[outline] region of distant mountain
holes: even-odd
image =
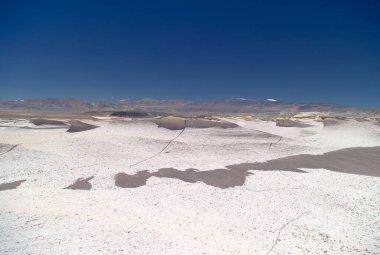
[[[215,112],[238,113],[282,112],[318,111],[350,111],[358,109],[330,104],[304,103],[291,103],[272,99],[260,100],[239,98],[235,98],[223,100],[214,100],[198,102],[193,102],[181,100],[158,100],[154,99],[128,100],[122,100],[115,102],[85,102],[77,99],[69,98],[62,98],[60,99],[36,99],[14,100],[6,100],[0,101],[0,110],[26,110],[49,111],[70,111],[74,112],[120,110],[134,110],[180,112]]]
[[[119,107],[129,109],[140,109],[150,108],[158,110],[167,109],[165,110],[171,109],[175,110],[185,106],[189,104],[191,102],[180,100],[160,100],[152,99],[146,98],[148,99],[135,100],[131,100],[119,102],[116,105]]]
[[[91,108],[92,104],[88,103],[75,99],[70,98],[56,99],[51,98],[47,99],[34,99],[18,100],[14,100],[0,101],[0,110],[35,110],[48,111],[71,110],[86,110]]]
[[[234,98],[232,99],[223,100],[200,102],[202,103],[192,103],[187,105],[186,108],[190,110],[198,110],[207,109],[211,111],[224,112],[288,112],[311,111],[335,111],[347,109],[346,107],[330,104],[315,104],[295,103],[291,103],[282,101],[272,100],[258,100],[248,99]]]

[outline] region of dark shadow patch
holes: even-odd
[[[226,129],[229,128],[233,128],[240,127],[236,124],[231,122],[221,121],[214,121],[201,119],[183,118],[182,118],[170,116],[168,117],[164,117],[159,119],[155,119],[151,121],[160,127],[162,127],[171,130],[180,130],[186,128],[184,127],[195,128],[209,128],[214,127]]]
[[[244,171],[255,170],[274,171],[288,171],[302,173],[307,173],[306,171],[295,168],[283,166],[282,165],[282,168],[277,167],[280,165],[272,165],[276,167],[271,168],[268,163],[272,161],[267,161],[269,162],[257,163],[244,163],[226,166],[226,168],[235,171]],[[268,166],[266,165],[267,163],[268,165]],[[263,166],[264,164],[264,168]]]
[[[298,168],[306,168],[317,169],[322,168],[337,172],[380,177],[380,147],[356,147],[354,148],[349,148],[330,152],[320,155],[316,155],[304,154],[276,159],[260,163],[249,163],[227,166],[227,168],[234,170],[266,170],[270,171],[275,170],[299,172],[305,172]]]
[[[323,125],[324,127],[335,126],[341,125],[346,123],[347,121],[343,118],[334,118],[330,117],[328,118],[324,118],[322,119]]]
[[[119,187],[126,188],[135,188],[146,185],[146,181],[151,177],[151,175],[148,171],[144,170],[145,171],[140,171],[133,175],[129,175],[125,173],[119,173],[115,175],[115,185]]]
[[[92,187],[91,183],[89,181],[94,178],[94,176],[90,176],[92,177],[84,178],[86,179],[82,178],[77,179],[74,183],[63,189],[83,190],[90,190]]]
[[[172,168],[163,168],[154,172],[150,172],[146,170],[137,172],[136,174],[131,175],[124,173],[119,173],[115,175],[115,185],[124,188],[136,188],[146,185],[147,180],[151,177],[166,178],[172,178],[191,183],[202,182],[208,185],[224,189],[237,186],[241,186],[245,183],[247,176],[252,175],[249,171],[252,170],[277,171],[288,171],[300,173],[308,173],[300,168],[318,169],[322,168],[337,172],[380,177],[380,147],[357,147],[334,151],[319,155],[304,154],[276,159],[264,162],[235,164],[226,166],[226,169],[218,169],[206,171],[200,171],[196,169],[188,169],[182,171]]]
[[[0,184],[0,191],[2,191],[12,189],[16,189],[19,185],[20,187],[21,183],[25,182],[27,180],[18,180],[20,181],[15,181],[13,182]]]
[[[81,122],[82,121],[72,120],[74,121],[70,121],[70,128],[66,131],[71,133],[76,132],[80,132],[90,130],[97,128],[99,127],[94,125],[93,125]]]
[[[234,128],[238,127],[240,126],[236,124],[231,122],[221,121],[213,121],[205,120],[193,119],[189,119],[191,120],[186,120],[187,124],[187,127],[194,128],[209,128],[213,127],[225,129]]]
[[[171,130],[180,130],[185,128],[186,126],[185,119],[173,117],[168,116],[170,117],[165,117],[157,119],[152,120],[152,122],[156,124],[159,127],[165,128]]]
[[[297,121],[295,121],[287,119],[276,119],[276,126],[281,127],[300,127],[298,128],[312,127],[312,125],[311,125]]]
[[[208,185],[224,189],[237,186],[242,186],[245,182],[247,176],[252,174],[247,171],[232,171],[228,169],[218,169],[207,171],[199,171],[196,169],[186,169],[185,171],[181,171],[173,168],[162,168],[155,172],[141,171],[133,175],[129,175],[124,173],[118,173],[115,177],[115,185],[119,187],[126,188],[135,188],[146,185],[146,181],[151,177],[168,178],[178,179],[179,180],[190,183],[202,182]]]
[[[110,116],[114,117],[118,117],[135,118],[148,118],[152,116],[148,113],[143,112],[127,111],[118,111],[110,114]]]
[[[61,121],[45,119],[37,118],[39,119],[31,119],[30,122],[35,125],[39,126],[43,125],[47,125],[62,126],[67,126],[67,123],[63,121]]]

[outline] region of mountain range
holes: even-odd
[[[86,102],[78,99],[68,98],[51,98],[47,99],[4,100],[0,100],[0,110],[23,110],[46,111],[70,111],[74,112],[95,111],[130,110],[180,112],[215,112],[238,113],[282,112],[322,111],[340,112],[351,111],[360,112],[358,111],[369,112],[379,111],[372,109],[360,109],[351,107],[341,106],[333,104],[313,103],[304,103],[279,101],[272,99],[259,100],[255,99],[233,98],[232,99],[200,101],[170,100],[160,100],[147,98],[138,100],[123,100],[108,102],[104,101],[90,102]]]

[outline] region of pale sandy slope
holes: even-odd
[[[280,128],[271,122],[233,120],[243,128],[227,129],[186,129],[163,153],[138,165],[130,166],[160,151],[173,138],[181,132],[168,130],[146,121],[129,123],[98,123],[100,128],[80,133],[66,133],[64,129],[30,129],[10,127],[0,127],[0,144],[20,144],[10,152],[0,155],[0,183],[26,179],[17,189],[0,191],[0,254],[269,254],[375,254],[380,252],[380,213],[380,177],[341,173],[320,169],[303,169],[308,173],[252,170],[244,185],[226,189],[222,189],[201,183],[188,183],[177,179],[150,177],[146,185],[135,189],[124,189],[114,186],[114,175],[120,172],[133,174],[141,170],[155,171],[160,168],[171,167],[181,170],[195,168],[201,171],[223,168],[228,165],[269,160],[302,153],[319,154],[344,148],[380,146],[380,128],[372,123],[350,121],[342,125],[323,128],[321,122],[308,121],[313,127],[306,128]],[[91,190],[63,190],[78,178],[94,176]],[[4,123],[11,126],[37,128],[26,121]]]

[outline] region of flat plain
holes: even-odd
[[[378,254],[380,250],[380,127],[373,119],[368,121],[311,118],[293,119],[286,122],[242,116],[218,116],[214,118],[186,118],[168,116],[161,118],[114,118],[58,119],[0,118],[0,250],[2,254]]]

